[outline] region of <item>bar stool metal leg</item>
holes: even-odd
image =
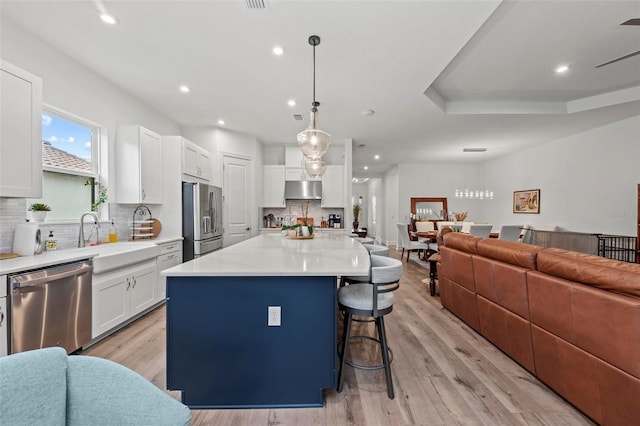
[[[383,362],[385,369],[385,373],[387,386],[388,396],[390,399],[394,399],[394,394],[393,381],[391,373],[391,368],[388,351],[387,350],[387,344],[386,333],[383,316],[379,316],[381,317],[376,318],[376,324],[378,331]]]
[[[338,377],[338,387],[337,391],[341,393],[344,381],[344,369],[346,361],[348,354],[348,340],[349,342],[351,324],[352,316],[350,313],[344,312],[344,321],[343,334],[341,346],[341,360],[339,372]]]

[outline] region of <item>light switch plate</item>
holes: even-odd
[[[269,306],[268,309],[268,326],[281,326],[281,307],[279,306]]]

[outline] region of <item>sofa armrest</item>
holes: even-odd
[[[137,373],[116,363],[101,358],[86,356],[69,356],[67,371],[67,425],[139,425],[143,424],[164,425],[186,425],[190,423],[191,418],[190,409],[168,395]]]
[[[0,424],[7,425],[65,425],[65,402],[67,355],[64,349],[56,347],[18,353],[0,358]]]

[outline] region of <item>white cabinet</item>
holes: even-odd
[[[42,80],[37,77],[2,60],[0,75],[0,197],[9,197],[38,198],[42,197],[42,132],[41,128],[42,88]]]
[[[297,146],[285,146],[285,163],[286,169],[285,176],[285,180],[289,181],[304,180],[320,180],[322,177],[311,177],[306,173],[304,156]]]
[[[161,204],[163,200],[162,145],[160,136],[153,132],[140,126],[119,126],[116,138],[116,203],[151,204]]]
[[[182,241],[177,241],[175,242],[159,244],[160,254],[157,259],[157,275],[156,300],[161,301],[166,299],[166,277],[162,276],[161,272],[166,269],[176,266],[182,263]]]
[[[304,168],[304,156],[298,146],[285,146],[285,164],[287,168]]]
[[[343,208],[345,207],[344,198],[344,188],[345,184],[344,177],[344,166],[329,165],[322,177],[322,196],[321,207],[330,207]]]
[[[183,174],[200,179],[202,181],[209,182],[211,175],[210,156],[209,152],[194,143],[182,138],[182,170]]]
[[[126,321],[126,320],[152,306],[155,302],[155,287],[157,275],[156,258],[130,267],[123,268],[107,273],[93,276],[92,295],[92,338],[95,338]]]
[[[265,165],[263,168],[263,183],[264,187],[263,196],[264,198],[262,207],[286,207],[284,194],[285,192],[285,167],[278,165]]]
[[[6,276],[0,276],[0,356],[6,356],[8,353],[8,324],[7,299],[7,291]]]

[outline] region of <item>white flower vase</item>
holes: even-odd
[[[310,234],[308,226],[301,226],[302,236],[309,236]]]
[[[38,210],[40,211],[32,211],[31,218],[32,216],[33,221],[38,222],[44,222],[46,218],[47,212],[48,211],[42,211]]]

